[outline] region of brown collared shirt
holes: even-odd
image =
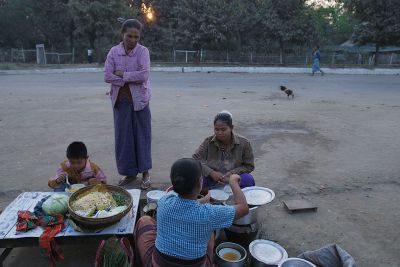
[[[250,142],[244,137],[237,134],[233,133],[233,142],[229,147],[225,148],[222,143],[217,140],[215,136],[207,137],[192,156],[194,159],[199,160],[202,164],[203,177],[209,176],[212,171],[218,171],[224,174],[228,172],[235,173],[235,174],[250,173],[254,170],[254,158],[252,148]]]

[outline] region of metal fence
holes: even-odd
[[[224,51],[201,51],[199,55],[190,51],[190,53],[185,53],[181,49],[179,53],[173,52],[173,63],[179,63],[192,64],[196,63],[213,64],[230,64],[253,65],[283,65],[304,66],[312,63],[312,55],[310,52],[294,53],[288,53],[284,56],[279,53],[236,52]],[[329,66],[347,66],[345,65],[368,66],[373,65],[375,60],[375,55],[372,53],[353,53],[342,51],[326,51],[322,50],[321,64]],[[400,66],[400,52],[392,52],[379,53],[379,65],[396,66]],[[168,58],[166,55],[164,58]]]
[[[0,48],[0,63],[29,63],[33,64],[37,63],[37,53],[36,49],[27,49],[5,48]],[[75,63],[74,60],[74,50],[71,52],[64,53],[54,52],[45,52],[47,64],[71,64]]]
[[[265,52],[233,51],[217,51],[203,50],[199,51],[189,50],[180,50],[156,51],[150,49],[152,62],[157,63],[196,64],[204,65],[211,64],[236,65],[270,65],[309,66],[312,62],[312,56],[310,50],[300,49],[288,49],[283,56],[278,49],[271,49]],[[321,49],[321,64],[332,67],[349,66],[370,66],[374,64],[375,58],[374,53],[352,53],[344,51],[334,51],[327,49]],[[36,50],[30,49],[0,48],[0,63],[28,63],[35,64],[37,61],[36,54]],[[64,53],[56,52],[46,52],[46,60],[47,64],[60,64],[87,63],[87,59],[85,56],[86,51],[76,51],[79,53],[71,52]],[[400,52],[385,52],[379,54],[379,66],[400,67]],[[108,49],[104,49],[98,55],[94,54],[94,62],[102,62],[107,55]]]

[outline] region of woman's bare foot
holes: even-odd
[[[118,183],[119,186],[123,186],[132,182],[137,179],[137,176],[128,176],[121,178]]]
[[[146,171],[142,173],[142,181],[141,188],[142,190],[146,190],[151,187],[151,179],[148,171]]]

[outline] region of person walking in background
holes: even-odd
[[[93,61],[93,49],[89,48],[87,51],[88,58],[88,62],[90,65]]]
[[[313,50],[313,60],[312,71],[312,75],[319,71],[322,74],[320,75],[324,75],[324,73],[320,68],[320,61],[321,59],[320,52],[318,44]]]

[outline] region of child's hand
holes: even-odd
[[[90,178],[88,181],[88,185],[93,185],[101,183],[97,178]]]
[[[68,174],[64,173],[61,173],[56,180],[56,182],[60,184],[60,183],[64,183],[66,179],[66,175]]]

